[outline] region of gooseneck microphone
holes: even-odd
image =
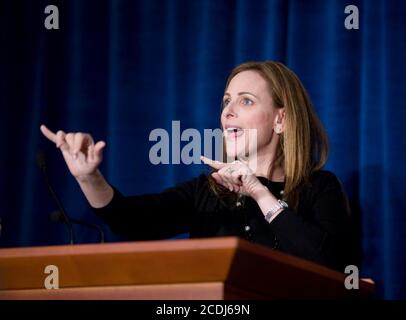
[[[99,225],[76,219],[72,218],[69,217],[70,222],[76,224],[84,226],[98,231],[100,239],[100,243],[104,243],[105,242],[105,238],[104,233],[102,229]],[[63,213],[61,211],[57,210],[50,213],[50,220],[57,223],[60,222],[65,222],[65,218]]]
[[[65,223],[68,229],[70,240],[70,244],[74,244],[75,240],[73,226],[72,222],[68,215],[67,215],[65,210],[61,202],[57,196],[49,180],[49,178],[47,172],[46,154],[42,151],[37,152],[37,164],[43,173],[44,179],[48,188],[48,189],[60,212],[62,221]]]

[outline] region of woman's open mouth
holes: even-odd
[[[242,135],[244,134],[244,129],[237,127],[229,127],[225,129],[226,133],[226,138],[231,139],[236,139]]]

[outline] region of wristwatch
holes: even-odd
[[[281,209],[283,209],[288,208],[288,204],[284,201],[279,199],[277,200],[277,204],[273,207],[265,214],[265,218],[268,223],[270,223],[273,216]]]

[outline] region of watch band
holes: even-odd
[[[277,204],[276,204],[265,214],[265,218],[268,223],[270,223],[272,219],[273,216],[281,209],[283,209],[288,208],[288,204],[285,201],[278,199]]]

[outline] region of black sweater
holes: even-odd
[[[299,203],[297,212],[290,208],[283,210],[272,222],[268,223],[256,202],[251,198],[245,196],[240,206],[226,204],[213,193],[209,186],[207,176],[203,175],[156,194],[149,194],[125,197],[114,187],[114,197],[107,206],[93,210],[111,227],[112,231],[131,240],[139,240],[162,239],[189,232],[191,238],[227,236],[237,236],[316,262],[341,271],[349,264],[351,245],[349,211],[347,198],[339,181],[333,173],[326,171],[318,171],[311,176],[309,182],[302,187],[299,194]],[[284,183],[270,181],[262,177],[257,177],[277,198],[281,198]]]

